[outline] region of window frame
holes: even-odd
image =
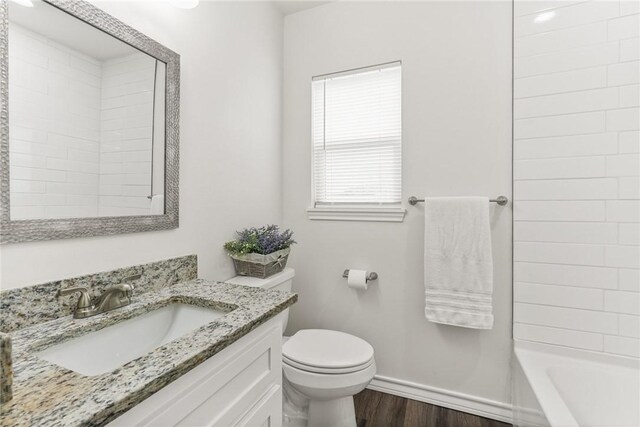
[[[324,203],[319,205],[316,199],[316,177],[313,126],[314,119],[313,98],[313,83],[318,80],[325,80],[329,78],[355,74],[392,67],[400,66],[401,72],[401,83],[403,78],[402,69],[402,61],[398,60],[378,64],[313,76],[309,88],[310,100],[309,104],[310,110],[310,147],[311,181],[311,197],[310,206],[307,210],[309,220],[363,221],[403,222],[406,212],[402,199],[398,202],[384,203],[361,203],[357,202],[333,203]],[[400,146],[401,154],[400,177],[400,193],[402,194],[403,163],[402,158],[403,149],[402,126],[402,100],[401,102],[401,131]],[[402,87],[401,89],[401,101],[402,99]]]

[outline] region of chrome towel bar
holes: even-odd
[[[506,196],[499,196],[495,199],[490,199],[489,202],[493,203],[497,203],[498,205],[503,206],[507,204],[509,200]],[[408,199],[409,204],[413,206],[414,206],[418,203],[423,202],[425,202],[425,199],[419,199],[414,196],[410,196]]]

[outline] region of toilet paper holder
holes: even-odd
[[[378,278],[378,274],[375,272],[369,272],[368,276],[367,274],[366,280],[367,282],[377,280]],[[349,272],[351,270],[347,269],[345,270],[344,271],[342,277],[344,278],[348,278]]]

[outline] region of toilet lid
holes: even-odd
[[[374,351],[371,345],[365,341],[352,335],[337,331],[317,329],[299,331],[283,344],[282,351],[284,361],[289,364],[298,368],[315,372],[330,372],[334,370],[338,373],[351,372],[366,368],[373,362]]]

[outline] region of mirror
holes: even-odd
[[[166,64],[46,3],[36,0],[30,8],[9,0],[9,108],[10,216],[12,220],[164,214],[164,96]]]
[[[8,121],[3,117],[3,154],[8,153],[9,174],[3,171],[2,218],[3,242],[94,235],[177,227],[177,111],[179,56],[86,2],[66,2],[62,0],[4,0],[1,13],[6,15],[2,50],[3,66],[8,72],[8,93],[3,93],[3,110],[8,109]],[[31,236],[15,236],[17,229]],[[40,233],[28,232],[35,227]]]

